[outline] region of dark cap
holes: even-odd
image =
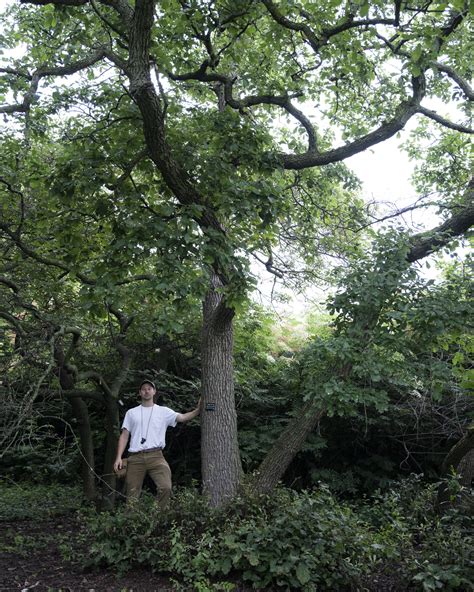
[[[156,387],[154,383],[154,382],[148,379],[146,379],[141,382],[139,389],[139,391],[144,384],[148,384],[151,385],[156,391]]]

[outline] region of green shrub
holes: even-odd
[[[70,483],[77,478],[79,453],[77,446],[67,446],[64,440],[56,436],[45,436],[39,437],[32,443],[15,446],[6,452],[0,460],[0,471],[2,475],[11,479],[15,482],[37,483],[47,484],[53,481],[57,483]]]
[[[160,513],[150,496],[144,496],[135,510],[120,509],[114,514],[96,514],[90,509],[81,513],[87,552],[81,559],[87,565],[109,565],[122,572],[138,565],[146,565],[156,572],[166,573],[191,589],[210,590],[232,590],[232,582],[244,582],[256,589],[317,591],[324,590],[377,590],[374,574],[384,574],[396,579],[398,590],[468,590],[473,577],[470,550],[473,542],[469,519],[455,512],[439,517],[432,509],[433,489],[411,479],[385,495],[351,505],[340,501],[323,486],[317,491],[299,493],[283,489],[266,498],[239,498],[224,510],[210,510],[197,492],[188,489],[177,493],[169,510]]]
[[[418,475],[405,480],[383,495],[375,496],[356,510],[360,518],[364,518],[374,529],[374,545],[381,549],[391,568],[396,561],[398,578],[412,589],[427,591],[434,590],[456,590],[460,591],[474,590],[474,562],[471,557],[474,547],[474,518],[454,509],[440,516],[435,510],[435,501],[438,484],[423,485]]]
[[[120,571],[139,564],[146,564],[156,571],[170,573],[188,582],[237,577],[256,588],[275,587],[309,590],[339,588],[357,580],[364,571],[367,564],[361,557],[367,557],[371,533],[348,506],[339,504],[327,489],[322,489],[316,493],[297,493],[286,490],[279,491],[272,497],[257,500],[239,499],[224,511],[211,511],[196,494],[185,490],[179,494],[168,512],[159,514],[149,499],[142,500],[138,511],[118,511],[114,514],[84,515],[90,552],[84,559],[87,564],[115,566]]]

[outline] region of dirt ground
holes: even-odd
[[[79,565],[64,559],[59,548],[66,539],[76,536],[78,526],[73,519],[63,516],[38,523],[29,521],[1,522],[2,547],[8,551],[0,553],[0,591],[43,592],[165,592],[175,590],[167,578],[157,576],[146,570],[134,570],[122,577],[117,577],[113,572],[105,570],[84,571]]]

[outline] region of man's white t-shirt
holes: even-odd
[[[168,408],[154,404],[151,408],[140,405],[127,411],[122,425],[122,429],[126,429],[131,433],[129,452],[138,452],[152,448],[165,448],[165,437],[167,428],[176,426],[178,413]],[[147,440],[142,443],[143,438]]]

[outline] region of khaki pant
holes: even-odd
[[[132,454],[128,457],[128,461],[126,477],[127,503],[133,504],[139,498],[141,491],[144,479],[147,473],[152,477],[157,489],[157,502],[159,507],[163,508],[167,506],[169,502],[171,494],[171,471],[169,466],[165,459],[161,450],[147,452],[141,452]]]

